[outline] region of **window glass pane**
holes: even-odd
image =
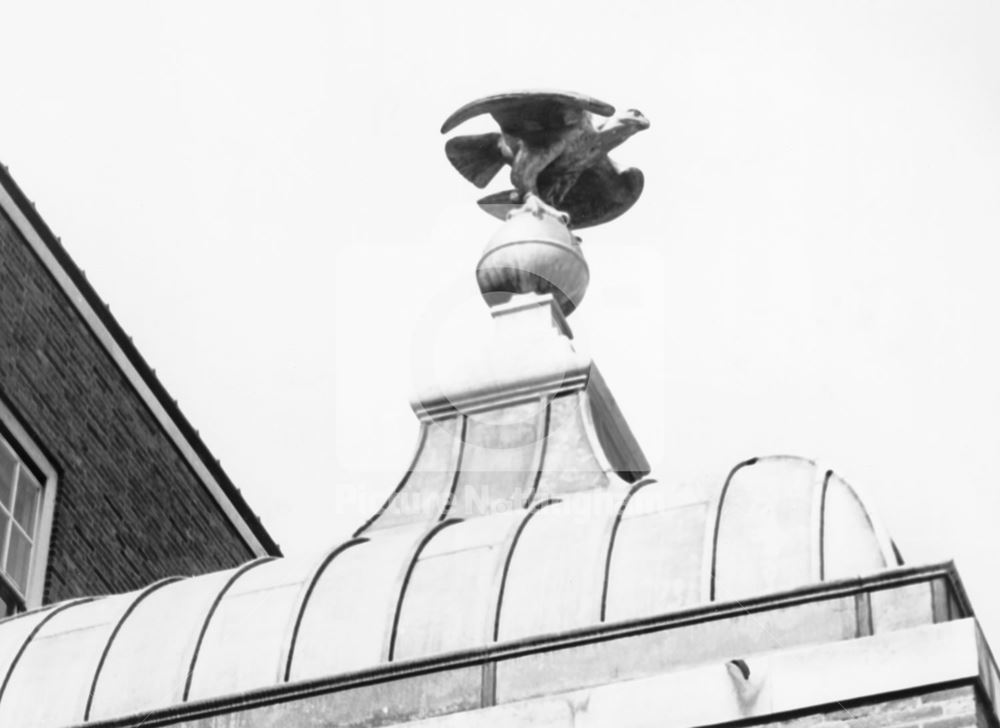
[[[31,543],[19,528],[12,526],[11,530],[6,570],[8,574],[22,592],[26,589],[28,569],[31,555]]]
[[[7,549],[7,533],[10,523],[10,516],[5,513],[4,511],[0,510],[0,566],[6,563]]]
[[[14,513],[14,518],[31,538],[34,539],[35,515],[39,498],[40,486],[35,478],[30,474],[26,468],[22,467],[19,476]]]
[[[4,588],[0,590],[0,617],[10,616],[20,611],[20,604],[13,592],[8,588]]]
[[[19,611],[19,604],[12,598],[8,599],[4,595],[0,595],[0,616],[9,616],[13,615]]]
[[[14,454],[4,442],[0,441],[0,502],[9,509],[11,504],[11,498],[13,490],[13,480],[16,466],[18,461]]]

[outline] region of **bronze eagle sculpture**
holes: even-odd
[[[479,200],[480,207],[501,220],[513,209],[523,205],[537,210],[546,206],[569,216],[568,223],[574,228],[594,226],[618,217],[633,205],[642,192],[644,180],[642,172],[636,168],[619,169],[606,154],[634,134],[649,127],[649,121],[634,108],[614,117],[615,107],[596,99],[574,93],[547,91],[526,91],[489,96],[469,103],[454,112],[443,124],[440,132],[447,133],[466,121],[482,114],[490,114],[500,127],[500,132],[452,137],[446,142],[445,149],[449,161],[467,179],[480,188],[485,187],[506,164],[511,167],[510,176],[514,189],[489,195]],[[594,115],[611,118],[595,126]]]

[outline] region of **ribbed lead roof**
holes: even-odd
[[[680,488],[649,481],[539,500],[529,506],[467,520],[454,519],[379,529],[311,558],[257,560],[232,571],[158,583],[132,593],[59,605],[0,622],[0,725],[57,726],[138,713],[185,702],[489,644],[493,642],[670,611],[705,601],[733,599],[876,570],[890,564],[891,548],[850,486],[837,476],[799,458],[777,457],[746,461],[715,486]]]

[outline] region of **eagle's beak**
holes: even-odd
[[[650,124],[649,120],[639,111],[635,109],[630,109],[625,113],[629,114],[630,121],[641,130],[649,128]]]

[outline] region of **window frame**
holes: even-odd
[[[0,437],[21,460],[22,467],[26,467],[38,480],[41,490],[36,518],[36,531],[33,541],[31,558],[28,567],[27,583],[23,591],[17,588],[7,574],[0,570],[0,577],[3,581],[3,589],[12,593],[23,602],[25,610],[35,609],[43,605],[45,584],[51,538],[58,477],[55,467],[4,400],[0,397]]]

